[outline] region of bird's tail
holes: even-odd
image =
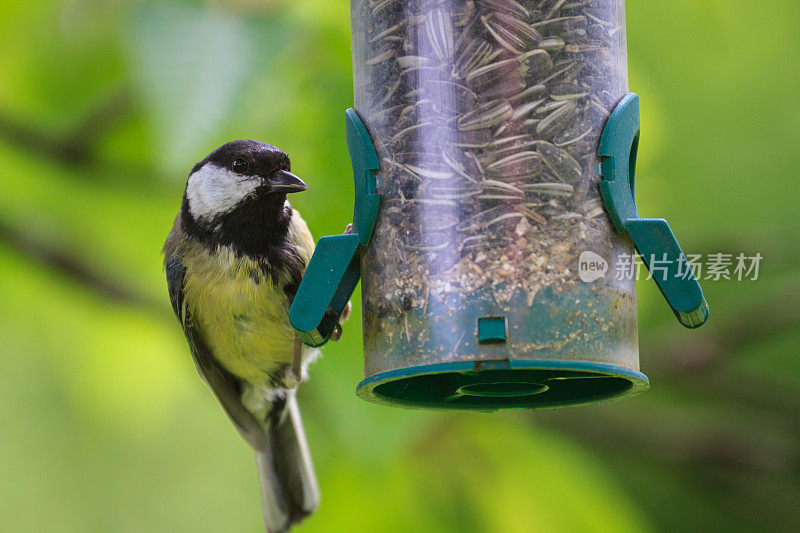
[[[285,408],[274,410],[268,422],[267,433],[268,444],[264,450],[256,452],[262,495],[262,506],[267,533],[279,533],[288,531],[292,526],[313,513],[319,503],[319,490],[295,395],[290,392],[285,401]]]

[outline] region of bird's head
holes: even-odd
[[[288,155],[276,147],[262,142],[251,140],[236,140],[222,145],[194,166],[187,180],[184,207],[195,223],[210,231],[230,217],[246,217],[271,208],[282,211],[287,193],[304,191],[308,187],[302,180],[290,172],[290,161]]]

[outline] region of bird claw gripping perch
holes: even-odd
[[[318,242],[294,299],[289,314],[290,321],[302,342],[309,346],[316,347],[323,345],[330,339],[346,306],[360,278],[361,270],[361,248],[369,243],[379,208],[380,195],[376,191],[376,180],[375,173],[379,168],[379,161],[370,136],[355,110],[346,109],[346,129],[347,143],[352,165],[355,184],[355,202],[353,220],[344,234],[322,237]]]
[[[635,247],[677,318],[686,327],[695,328],[704,324],[709,316],[709,307],[703,295],[702,290],[666,220],[639,218],[634,191],[634,177],[640,130],[639,96],[631,92],[621,100],[612,113],[603,130],[598,152],[602,160],[600,167],[601,180],[599,184],[602,199],[617,231],[631,236]],[[659,273],[654,272],[653,259],[663,263],[665,267],[658,267]]]

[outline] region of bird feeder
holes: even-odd
[[[646,390],[649,381],[639,369],[635,280],[631,274],[635,247],[681,323],[694,328],[707,321],[708,308],[698,283],[665,220],[639,218],[632,189],[639,134],[638,96],[628,93],[624,1],[504,0],[351,0],[355,109],[347,112],[347,135],[355,181],[355,213],[350,233],[321,238],[290,311],[291,322],[306,345],[319,346],[328,339],[360,276],[362,283],[365,379],[358,385],[357,395],[372,402],[412,407],[489,410],[506,407],[550,408],[609,400]]]

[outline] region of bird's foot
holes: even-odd
[[[349,319],[352,309],[352,303],[348,301],[348,302],[340,316],[330,307],[326,310],[326,315],[333,320],[337,322],[332,332],[329,340],[336,342],[341,340],[343,332],[341,324]]]
[[[345,307],[340,316],[339,321],[341,323],[347,322],[350,317],[352,310],[352,302],[350,301],[349,300]]]

